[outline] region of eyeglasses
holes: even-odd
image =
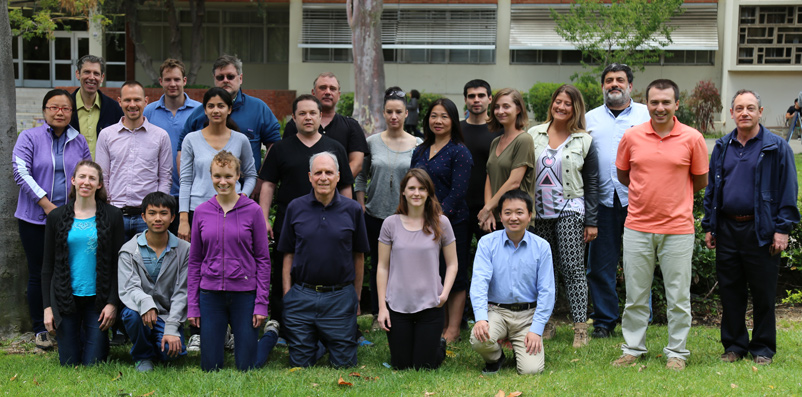
[[[223,81],[227,79],[227,80],[232,81],[237,77],[237,75],[231,74],[226,75],[222,74],[218,75],[216,75],[215,78],[218,81]]]
[[[70,107],[48,106],[44,108],[54,113],[58,113],[59,110],[63,112],[64,114],[68,114],[72,113],[73,109],[73,108]]]
[[[406,94],[404,91],[395,90],[388,93],[385,97],[388,98],[394,97],[399,98],[405,98]]]

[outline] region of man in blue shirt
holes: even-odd
[[[512,344],[517,363],[518,374],[537,374],[544,370],[544,354],[542,336],[545,326],[551,315],[555,300],[555,285],[550,246],[545,240],[525,230],[532,217],[533,204],[531,197],[525,192],[516,189],[507,192],[499,199],[500,217],[505,228],[480,238],[475,259],[470,295],[476,321],[470,339],[472,348],[480,354],[486,363],[483,373],[496,373],[506,360],[498,339],[507,338]]]
[[[716,249],[716,269],[722,305],[721,342],[725,350],[721,357],[723,362],[737,362],[749,352],[757,365],[770,365],[776,352],[775,299],[781,253],[788,245],[789,234],[800,218],[797,204],[798,184],[793,152],[787,142],[758,124],[763,112],[759,95],[755,91],[739,90],[732,99],[730,111],[737,128],[716,142],[710,161],[709,181],[704,200],[705,215],[702,221],[707,249]],[[751,342],[745,322],[748,295],[752,296],[754,319]]]
[[[242,66],[242,61],[234,55],[221,55],[213,65],[214,83],[216,87],[223,88],[232,96],[233,106],[231,117],[236,123],[242,133],[246,135],[251,142],[256,170],[260,169],[262,164],[261,145],[265,145],[268,152],[274,142],[281,140],[280,127],[278,121],[269,107],[262,100],[245,94],[241,89],[243,77]],[[178,145],[179,151],[185,135],[194,131],[201,130],[208,119],[202,107],[197,107],[188,118],[184,126]],[[258,180],[252,196],[258,202],[258,194],[261,190],[261,180]],[[180,167],[180,154],[177,161]]]
[[[149,122],[165,130],[169,135],[172,149],[173,163],[172,182],[170,194],[177,199],[179,194],[179,170],[176,162],[179,146],[179,140],[185,124],[190,115],[196,108],[200,107],[201,103],[190,98],[184,91],[187,80],[185,73],[185,65],[179,60],[169,58],[160,65],[160,76],[159,81],[165,92],[158,101],[148,104],[144,111],[144,115]],[[178,222],[174,222],[175,230],[171,227],[173,234],[177,233]]]
[[[586,113],[587,130],[593,138],[592,144],[595,148],[598,156],[599,172],[598,238],[589,244],[587,271],[587,281],[593,305],[593,312],[589,315],[595,325],[591,338],[605,338],[611,336],[619,318],[618,296],[616,290],[616,275],[621,254],[622,238],[627,213],[628,199],[628,188],[619,182],[615,162],[619,143],[625,131],[630,128],[651,120],[646,106],[633,101],[630,96],[632,90],[634,77],[631,69],[625,64],[612,63],[603,70],[601,80],[605,104]]]

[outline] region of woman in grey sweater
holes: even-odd
[[[211,199],[216,194],[209,174],[212,160],[217,153],[225,149],[240,159],[242,166],[242,182],[237,184],[237,192],[250,195],[256,184],[256,173],[252,150],[248,138],[238,131],[238,127],[230,117],[233,102],[229,92],[217,87],[208,90],[205,94],[203,100],[204,111],[208,119],[208,124],[201,130],[187,134],[182,144],[181,159],[179,201],[179,212],[180,220],[178,237],[190,242],[192,214],[197,206]]]
[[[374,318],[372,330],[381,329],[376,320],[378,313],[378,300],[376,278],[378,239],[384,219],[395,213],[399,203],[400,191],[400,183],[409,168],[413,149],[422,142],[421,138],[416,138],[406,133],[403,128],[407,113],[405,93],[398,87],[390,87],[385,92],[383,113],[388,129],[367,138],[369,152],[365,157],[361,172],[357,176],[355,182],[356,199],[363,207],[370,246],[372,270],[370,274],[371,307]]]

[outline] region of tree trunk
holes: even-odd
[[[383,0],[347,0],[346,6],[349,25],[352,31],[352,45],[355,79],[354,107],[353,116],[363,128],[367,136],[381,131],[386,128],[384,119],[380,110],[383,106],[383,95],[385,88],[384,62],[381,41],[381,18],[383,6]]]
[[[6,337],[31,329],[27,306],[26,293],[28,273],[26,260],[21,245],[17,228],[18,221],[13,217],[16,207],[18,189],[13,177],[11,161],[0,161],[0,175],[5,175],[4,193],[0,195],[0,247],[4,247],[0,253],[0,326],[0,337]],[[17,138],[16,127],[16,99],[12,52],[12,37],[8,12],[8,0],[2,0],[0,12],[0,94],[3,99],[0,103],[0,158],[11,160],[13,147]]]
[[[183,60],[181,37],[181,32],[179,24],[178,14],[175,8],[175,4],[174,0],[165,0],[165,5],[167,14],[168,24],[171,33],[170,35],[169,56],[174,59]]]
[[[159,85],[159,76],[152,64],[152,59],[142,42],[141,31],[141,26],[139,22],[137,12],[138,4],[138,0],[125,0],[125,16],[130,36],[135,48],[135,53],[137,60],[142,66],[154,85]]]
[[[203,19],[205,15],[205,0],[190,0],[190,10],[192,17],[192,37],[191,60],[191,64],[189,72],[187,76],[187,84],[191,85],[195,83],[199,71],[201,66],[202,49],[203,41]]]

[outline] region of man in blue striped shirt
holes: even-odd
[[[544,370],[544,355],[542,337],[545,326],[551,315],[555,300],[555,285],[551,250],[547,241],[525,230],[531,219],[533,206],[532,199],[527,193],[516,189],[506,193],[500,198],[501,220],[505,228],[482,237],[478,245],[475,260],[470,295],[476,321],[471,334],[471,346],[484,358],[486,365],[482,373],[496,373],[506,361],[498,339],[507,338],[512,344],[517,363],[518,374],[537,374]]]

